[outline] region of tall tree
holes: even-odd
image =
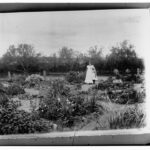
[[[34,49],[33,46],[26,44],[20,44],[16,47],[13,45],[10,46],[7,51],[3,56],[3,58],[2,58],[4,62],[8,64],[10,66],[16,67],[16,70],[19,69],[19,71],[23,71],[26,72],[32,69],[37,65],[38,59],[37,59],[40,55],[39,53],[37,54]]]
[[[74,54],[74,50],[70,48],[66,47],[62,47],[62,48],[59,52],[59,59],[61,64],[63,65],[64,69],[64,70],[68,71],[72,69],[73,63]]]
[[[127,69],[127,68],[133,70],[131,71],[135,71],[137,68],[137,67],[141,68],[142,66],[141,60],[139,63],[139,58],[138,58],[134,49],[134,46],[131,44],[126,40],[122,42],[119,45],[115,46],[114,45],[111,49],[111,54],[107,56],[106,61],[107,65],[107,69],[112,71],[112,70],[116,68],[123,72]]]

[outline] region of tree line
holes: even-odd
[[[128,69],[132,72],[135,73],[137,69],[138,68],[142,70],[143,71],[144,70],[144,66],[143,59],[138,56],[136,54],[134,46],[127,41],[126,40],[115,46],[111,47],[110,52],[110,53],[105,56],[103,56],[103,49],[96,46],[90,48],[87,53],[84,53],[76,51],[71,48],[66,47],[62,47],[59,51],[58,54],[54,53],[50,56],[43,56],[39,53],[36,53],[36,52],[33,46],[28,44],[19,44],[18,46],[10,45],[6,53],[4,54],[0,60],[0,73],[6,73],[9,71],[16,73],[36,73],[41,72],[44,70],[48,72],[60,73],[64,73],[70,71],[85,71],[86,67],[89,62],[90,61],[95,67],[99,75],[100,74],[112,74],[112,73],[114,69],[118,69],[120,73],[124,73],[126,69]]]

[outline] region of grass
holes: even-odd
[[[140,128],[145,126],[145,121],[144,123],[145,117],[145,115],[143,111],[144,107],[143,109],[144,104],[122,105],[109,102],[102,102],[98,104],[103,108],[105,112],[104,115],[99,117],[97,121],[99,125],[97,129],[99,130],[102,129],[123,129],[136,128]]]

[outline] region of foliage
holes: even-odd
[[[144,100],[145,96],[143,94],[145,93],[138,93],[136,90],[132,89],[128,89],[124,90],[118,92],[120,93],[114,92],[109,91],[108,93],[109,97],[111,100],[113,102],[121,104],[129,104],[142,103]]]
[[[13,82],[22,86],[26,83],[25,82],[26,76],[24,75],[17,75],[13,78]]]
[[[34,120],[32,117],[32,115],[24,111],[16,110],[11,109],[13,108],[7,107],[9,108],[4,108],[0,109],[0,120],[1,118],[0,127],[0,134],[11,134],[26,133],[30,133],[47,131],[48,129],[48,128],[47,124],[45,124],[40,120]]]
[[[24,89],[20,86],[17,84],[13,84],[9,86],[8,86],[6,91],[8,95],[15,96],[13,95],[24,94],[25,93]]]
[[[62,124],[62,125],[65,124],[69,126],[73,124],[72,119],[73,119],[71,115],[73,106],[71,102],[67,99],[67,97],[69,93],[69,89],[66,85],[65,87],[64,81],[58,80],[54,80],[56,81],[51,82],[49,91],[48,92],[46,96],[40,103],[39,111],[40,117],[42,117],[46,119],[53,120],[60,120],[61,118]]]
[[[6,88],[4,87],[2,83],[0,83],[0,93],[5,93],[6,92]]]
[[[85,105],[85,108],[88,112],[89,113],[97,112],[102,113],[100,109],[97,104],[98,98],[96,93],[94,92],[90,99],[89,100]]]
[[[83,82],[85,78],[85,74],[83,72],[81,73],[73,71],[69,71],[71,72],[67,73],[66,78],[67,81],[71,83],[79,83]]]
[[[35,81],[33,82],[39,81],[43,81],[45,79],[43,77],[37,74],[33,74],[31,75],[26,78],[26,82],[30,82]]]
[[[114,46],[110,49],[110,54],[109,54],[105,57],[102,55],[103,49],[96,46],[92,47],[89,48],[88,53],[85,53],[77,52],[71,48],[66,47],[62,47],[59,52],[58,55],[55,53],[50,56],[41,56],[35,52],[34,48],[31,45],[27,44],[20,44],[16,47],[12,44],[8,49],[8,50],[0,60],[0,72],[7,73],[7,71],[20,72],[20,73],[24,72],[33,73],[45,70],[48,72],[67,72],[72,70],[73,71],[85,71],[87,63],[90,61],[95,67],[99,75],[100,74],[112,74],[113,71],[116,67],[122,75],[128,67],[131,73],[136,73],[137,68],[140,68],[143,72],[144,68],[144,64],[143,59],[137,56],[135,50],[134,46],[127,41],[124,41],[119,44]]]
[[[6,89],[0,82],[0,106],[5,107],[9,100],[8,96],[6,94]]]
[[[36,85],[40,84],[41,81],[44,81],[44,77],[40,75],[36,74],[33,74],[29,76],[25,79],[25,83],[29,86],[27,87],[34,87]]]
[[[142,92],[136,92],[138,91],[133,88],[133,84],[130,82],[124,82],[120,84],[116,84],[109,80],[105,81],[99,83],[95,86],[92,88],[98,90],[105,91],[106,95],[108,96],[110,101],[115,103],[124,104],[131,104],[140,103],[144,102],[145,96],[145,91],[143,90],[140,91]],[[100,94],[103,95],[105,94]]]
[[[6,67],[10,70],[14,71],[25,72],[34,70],[37,66],[39,54],[36,54],[36,53],[32,45],[26,44],[20,44],[16,47],[13,45],[12,44],[4,55],[2,59],[3,59],[3,63],[7,64],[8,67]],[[13,70],[14,69],[16,70]]]
[[[1,107],[5,107],[7,104],[9,100],[8,96],[4,93],[0,93],[0,105]]]
[[[139,58],[138,58],[134,49],[134,46],[131,44],[126,40],[122,42],[119,45],[115,46],[114,45],[111,49],[111,54],[107,56],[106,60],[107,64],[106,70],[109,69],[113,70],[114,68],[118,68],[122,73],[125,72],[125,71],[127,68],[131,70],[131,71],[135,73],[137,68],[138,68],[138,65],[142,70],[144,69],[142,60]]]
[[[22,110],[18,110],[18,103],[9,99],[6,99],[8,100],[4,102],[6,103],[0,103],[0,133],[1,135],[6,134],[16,134],[29,133],[42,132],[50,130],[48,124],[43,121],[43,120],[35,118],[33,115]],[[2,97],[0,97],[0,102],[2,102]]]
[[[62,98],[68,95],[69,89],[69,88],[65,86],[64,82],[60,80],[55,80],[50,83],[48,92],[46,94],[45,98],[41,101],[39,109],[40,113],[40,114],[42,117],[54,120],[57,119],[60,113],[60,108],[61,106],[59,102],[60,100],[60,98]]]
[[[137,128],[144,127],[145,123],[144,121],[145,119],[145,115],[139,108],[135,107],[136,108],[129,108],[125,111],[121,112],[119,112],[119,114],[112,115],[115,116],[113,117],[111,116],[109,119],[110,129],[119,129],[128,128],[126,129],[131,128]]]
[[[97,111],[96,99],[97,98],[93,97],[88,100],[86,100],[85,95],[81,93],[78,92],[78,94],[72,94],[71,95],[70,90],[63,81],[55,80],[57,81],[51,82],[51,84],[49,90],[46,96],[40,103],[39,111],[40,117],[44,117],[43,118],[55,121],[60,121],[62,125],[63,126],[65,126],[72,127],[77,117],[80,117],[90,113],[93,112]]]
[[[93,87],[93,89],[102,90],[102,91],[106,90],[110,91],[115,90],[123,90],[129,88],[133,88],[133,84],[130,82],[117,83],[113,83],[113,81],[111,78],[109,79],[108,80],[99,82],[98,84]]]
[[[88,50],[89,58],[90,61],[93,65],[94,63],[97,68],[99,63],[99,65],[102,65],[102,48],[98,49],[98,47],[96,46],[92,47],[90,47],[89,52]]]

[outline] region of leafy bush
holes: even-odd
[[[36,132],[47,131],[48,129],[48,128],[47,124],[45,124],[40,120],[33,120],[32,115],[24,111],[15,110],[15,111],[11,109],[4,109],[4,108],[0,110],[0,116],[1,120],[0,125],[0,134],[10,134],[27,133],[32,133]]]
[[[20,85],[24,85],[25,84],[26,76],[24,75],[18,75],[14,77],[13,80],[14,82]]]
[[[6,93],[6,88],[3,86],[4,85],[0,83],[0,93]]]
[[[136,108],[129,108],[125,111],[118,113],[110,117],[109,121],[110,127],[110,129],[116,129],[131,128],[137,128],[144,127],[145,123],[144,121],[145,119],[145,115],[142,110],[138,109],[140,108],[134,107]]]
[[[40,109],[39,107],[40,114],[42,117],[54,120],[57,119],[60,113],[60,108],[61,106],[59,102],[60,100],[60,98],[64,99],[66,95],[67,97],[69,93],[69,88],[66,86],[65,85],[63,81],[59,80],[55,80],[50,83],[48,92],[47,92],[45,97],[40,103]]]
[[[108,81],[101,82],[94,86],[93,89],[104,91],[106,91],[107,94],[110,100],[113,102],[121,104],[131,104],[144,102],[145,94],[144,90],[141,92],[137,92],[133,87],[133,83],[129,82],[124,82],[121,84],[117,84],[110,82],[112,81],[106,80]]]
[[[24,89],[20,86],[16,84],[13,84],[9,86],[6,91],[8,95],[15,96],[13,95],[24,94],[25,93]]]
[[[43,101],[40,105],[39,111],[40,117],[42,117],[50,120],[57,121],[61,121],[62,126],[67,126],[69,127],[73,125],[75,120],[76,116],[80,116],[86,114],[87,110],[83,104],[84,99],[82,97],[76,96],[77,97],[72,97],[69,99],[65,98],[67,97],[62,97],[57,99],[53,97],[52,99],[52,97],[49,99],[44,99]]]
[[[41,75],[35,74],[33,74],[31,75],[26,78],[26,82],[35,81],[43,81],[44,79]]]
[[[93,93],[91,93],[90,99],[89,97],[84,105],[85,105],[84,108],[86,109],[87,115],[89,113],[98,112],[99,110],[99,113],[103,113],[100,111],[100,108],[97,104],[97,103],[99,100],[97,91],[93,91]]]
[[[83,94],[77,93],[79,94],[71,94],[70,91],[66,85],[62,82],[58,80],[52,82],[49,90],[46,96],[40,103],[39,111],[40,117],[44,117],[43,118],[55,121],[60,121],[63,126],[69,126],[69,127],[73,125],[76,118],[90,113],[96,111],[96,99],[93,98],[93,97],[88,101],[85,100],[85,95]]]
[[[44,99],[40,105],[39,111],[40,117],[44,117],[43,118],[55,121],[57,120],[61,120],[62,126],[63,124],[67,124],[69,125],[71,121],[70,122],[71,114],[70,116],[72,108],[72,107],[68,101],[64,99],[61,99],[61,102],[60,102],[54,98],[52,99]]]
[[[31,74],[33,75],[28,76],[25,81],[28,87],[34,87],[39,84],[40,84],[41,81],[44,81],[44,77],[40,75],[36,74]]]
[[[9,101],[9,100],[8,96],[4,93],[0,93],[0,106],[3,107],[7,106],[7,104]]]
[[[71,116],[70,114],[72,110],[72,106],[70,102],[67,98],[69,95],[70,90],[69,89],[66,85],[65,87],[64,81],[60,80],[53,80],[49,86],[49,89],[47,93],[45,98],[42,101],[41,99],[39,110],[40,117],[42,117],[46,119],[53,120],[63,120],[63,123],[61,124],[67,124],[67,125],[71,124]]]
[[[28,133],[41,132],[48,131],[49,129],[49,127],[43,120],[34,118],[32,115],[32,114],[26,112],[22,110],[17,110],[18,106],[15,102],[10,100],[7,104],[6,103],[4,108],[2,104],[0,110],[0,133],[1,135],[6,134],[13,134]]]
[[[112,82],[106,81],[102,82],[101,82],[94,86],[93,89],[99,90],[103,90],[102,91],[107,89],[111,87],[112,86]]]
[[[67,73],[66,78],[67,81],[71,83],[79,83],[83,82],[85,78],[85,74],[83,72],[81,73],[73,71],[69,71],[71,72]]]
[[[117,84],[119,83],[112,82],[114,81],[110,79],[106,81],[103,81],[94,86],[93,89],[105,91],[104,90],[110,91],[115,90],[122,90],[130,88],[133,88],[133,84],[129,82],[125,82],[121,83]]]
[[[132,89],[127,89],[119,91],[119,93],[111,91],[108,92],[108,95],[111,101],[116,103],[123,104],[131,104],[140,103],[144,102],[145,95],[144,92],[140,93],[139,93],[135,90],[131,88]]]

